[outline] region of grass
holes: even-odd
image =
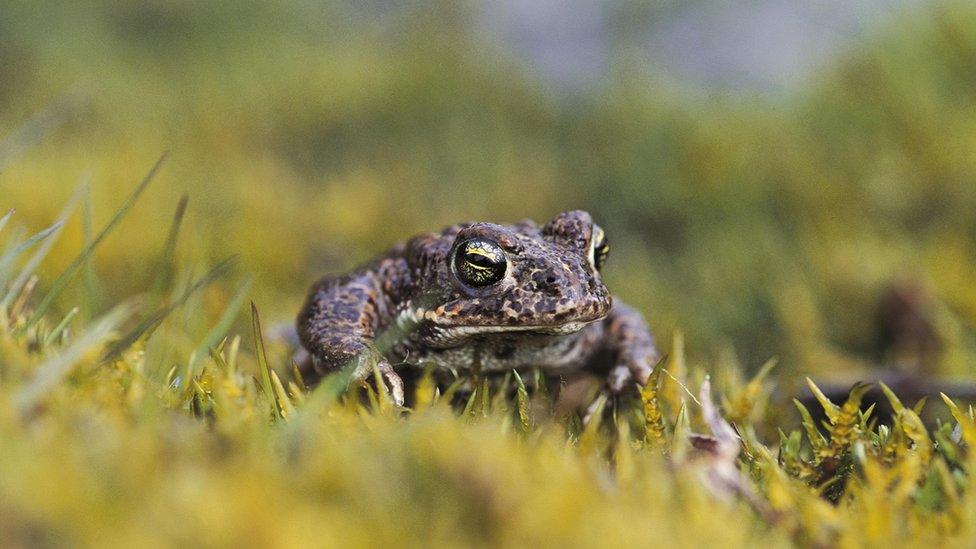
[[[346,391],[346,377],[340,372],[309,392],[289,363],[287,346],[266,339],[257,308],[252,303],[252,339],[225,333],[228,323],[219,320],[200,342],[167,343],[166,321],[225,270],[220,265],[196,282],[172,283],[154,312],[138,301],[126,301],[97,318],[78,323],[75,308],[63,320],[38,313],[33,260],[23,260],[27,247],[57,236],[57,225],[2,250],[23,269],[16,278],[32,282],[9,287],[0,315],[0,529],[5,545],[337,545],[572,545],[753,546],[757,544],[831,546],[934,543],[967,546],[976,541],[972,472],[975,465],[976,414],[943,397],[951,416],[930,430],[919,417],[924,402],[909,408],[883,386],[894,413],[891,423],[881,423],[859,405],[868,385],[855,385],[845,403],[832,403],[808,380],[827,420],[821,428],[798,400],[803,425],[764,442],[758,433],[774,428],[767,413],[773,361],[750,380],[725,382],[719,408],[708,377],[689,371],[680,338],[639,395],[614,400],[599,395],[587,411],[558,412],[538,372],[508,375],[500,384],[473,378],[468,396],[434,385],[428,373],[418,382],[412,409],[401,409],[368,385]],[[206,346],[206,357],[173,352],[167,364],[154,363],[156,344],[183,350]],[[112,220],[122,219],[132,205],[126,200]],[[61,275],[63,281],[77,271],[78,260]],[[77,257],[89,256],[96,238]],[[176,235],[169,231],[164,257]],[[239,298],[227,310],[236,314]]]
[[[971,378],[976,352],[976,184],[973,160],[976,9],[948,1],[895,18],[779,99],[716,94],[671,83],[631,55],[625,29],[611,40],[615,47],[606,78],[570,97],[555,93],[497,44],[485,44],[470,6],[420,1],[374,20],[340,2],[133,2],[43,3],[10,0],[0,18],[0,351],[0,542],[4,545],[378,545],[669,545],[974,546],[973,413],[959,398],[920,403],[882,388],[883,413],[858,405],[864,386],[842,395],[827,386],[835,373],[872,382],[878,370],[916,369],[925,379]],[[615,400],[594,395],[589,412],[556,407],[538,371],[514,372],[504,380],[468,379],[472,394],[420,377],[409,411],[336,375],[309,392],[295,372],[279,326],[290,323],[314,277],[342,271],[409,236],[467,219],[540,221],[573,207],[590,210],[614,242],[605,278],[616,295],[643,311],[670,353],[644,392]],[[879,305],[892,288],[913,287],[931,344],[922,358],[887,352],[879,342]],[[655,18],[651,6],[633,16]]]
[[[894,283],[911,280],[931,295],[931,316],[944,350],[934,360],[939,375],[966,375],[976,355],[973,209],[971,71],[976,54],[973,6],[953,2],[894,19],[781,98],[768,100],[680,88],[628,59],[623,38],[604,79],[569,99],[553,92],[497,45],[483,44],[468,12],[453,3],[419,2],[376,24],[338,3],[288,2],[273,9],[253,1],[234,6],[95,2],[86,8],[12,1],[0,29],[6,38],[0,57],[0,129],[5,137],[0,192],[34,228],[54,221],[80,174],[91,174],[90,217],[102,221],[163,150],[173,151],[149,204],[127,219],[125,231],[155,245],[120,239],[105,241],[84,270],[105,281],[100,288],[71,287],[107,304],[147,288],[163,244],[153,238],[169,225],[180,196],[191,196],[184,229],[194,236],[179,249],[186,261],[210,265],[235,252],[270,320],[293,316],[311,280],[323,272],[341,272],[411,235],[468,219],[544,221],[559,211],[581,207],[592,212],[615,244],[606,277],[617,295],[649,314],[661,335],[683,330],[694,343],[691,360],[716,363],[731,353],[750,369],[777,355],[781,369],[795,375],[854,370],[882,360],[875,342],[877,302]],[[76,218],[41,269],[50,282],[73,261],[85,237],[84,219]],[[84,297],[71,294],[61,315]]]

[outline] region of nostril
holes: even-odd
[[[562,284],[560,284],[560,280],[557,276],[550,274],[545,279],[545,293],[550,296],[555,297],[559,297],[562,293],[564,289]]]

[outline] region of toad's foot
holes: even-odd
[[[356,359],[357,363],[350,380],[350,385],[357,382],[364,383],[372,376],[375,368],[383,382],[387,391],[397,406],[403,406],[405,399],[404,381],[395,371],[391,364],[377,351],[369,350],[361,353]]]

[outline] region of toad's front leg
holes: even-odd
[[[404,400],[403,382],[386,358],[376,351],[373,345],[378,330],[388,319],[394,307],[390,299],[391,271],[398,267],[394,264],[381,265],[339,278],[327,278],[318,283],[309,296],[297,321],[298,335],[311,356],[311,360],[303,366],[304,373],[316,379],[356,362],[352,375],[352,381],[361,381],[371,374],[374,361],[396,404],[402,405]]]
[[[650,330],[642,315],[637,311],[615,300],[610,313],[604,321],[604,347],[610,354],[613,360],[607,383],[612,392],[619,393],[634,381],[643,387],[660,357]]]

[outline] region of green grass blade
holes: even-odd
[[[0,288],[4,285],[6,281],[5,273],[17,257],[38,243],[42,241],[61,229],[64,224],[64,220],[59,220],[53,225],[32,236],[25,241],[4,254],[0,258]]]
[[[262,385],[266,396],[270,399],[273,413],[278,417],[283,417],[281,408],[276,396],[272,383],[271,376],[271,368],[268,362],[264,343],[259,314],[256,306],[252,300],[251,305],[252,325],[255,348],[261,374]]]
[[[247,279],[240,287],[224,310],[217,322],[207,333],[198,345],[194,354],[195,359],[188,362],[185,379],[190,379],[194,373],[193,369],[197,360],[219,343],[223,339],[237,317],[247,298],[252,286],[252,280]]]
[[[89,181],[84,175],[61,211],[57,223],[61,224],[44,241],[22,268],[20,272],[8,288],[6,293],[0,303],[0,308],[9,308],[10,304],[19,296],[24,287],[30,279],[36,269],[48,254],[55,243],[63,228],[64,224],[73,212],[75,206],[89,185]]]
[[[270,373],[271,380],[276,402],[278,405],[279,412],[282,418],[286,420],[294,414],[295,409],[279,377],[276,372],[272,370]]]
[[[66,328],[72,319],[79,313],[79,307],[74,307],[50,333],[45,338],[43,344],[44,347],[50,346],[62,333]]]
[[[84,270],[83,274],[86,318],[92,319],[98,309],[97,298],[96,279],[93,262],[91,256],[84,261]],[[93,240],[94,231],[92,195],[90,185],[85,192],[82,213],[84,246],[88,246]]]
[[[179,201],[162,250],[156,263],[156,269],[157,275],[149,295],[149,308],[153,309],[160,301],[164,293],[173,279],[175,271],[175,252],[178,237],[187,208],[188,202],[188,196],[184,194]]]
[[[464,407],[463,411],[461,415],[464,417],[470,417],[473,413],[475,403],[479,396],[480,392],[480,386],[475,385]]]
[[[531,422],[529,414],[529,400],[527,390],[523,380],[516,370],[512,370],[517,385],[516,394],[516,405],[520,430],[524,433],[528,433],[531,428]]]
[[[150,334],[175,310],[182,306],[198,291],[208,286],[228,273],[236,263],[237,256],[232,256],[223,261],[198,280],[187,287],[183,294],[175,301],[145,318],[125,336],[116,342],[103,357],[104,361],[113,360],[146,334]]]
[[[7,213],[0,217],[0,230],[1,232],[9,220],[13,215],[15,213],[15,209],[10,209]]]
[[[490,407],[491,398],[489,381],[487,377],[484,377],[482,381],[481,406],[481,411],[482,417],[488,418],[491,410]]]
[[[27,326],[32,327],[44,316],[57,298],[84,263],[93,253],[98,246],[105,238],[119,223],[132,208],[138,199],[152,181],[164,162],[167,156],[165,152],[156,162],[144,178],[136,188],[128,197],[109,222],[53,283],[50,290],[37,307],[28,321]]]

